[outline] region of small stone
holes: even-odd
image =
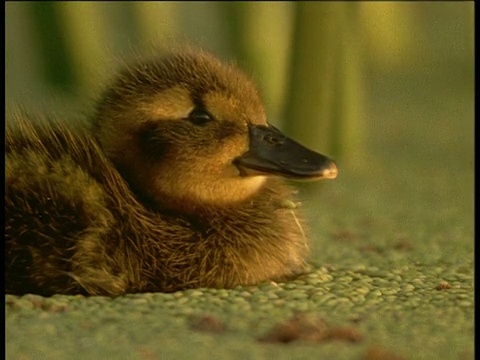
[[[439,290],[446,290],[451,288],[451,284],[449,282],[445,281],[441,281],[437,286],[436,289]]]

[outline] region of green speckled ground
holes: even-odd
[[[313,237],[310,273],[292,282],[226,290],[197,289],[171,294],[145,294],[116,298],[55,296],[50,299],[32,295],[6,297],[6,353],[8,359],[326,359],[473,359],[474,335],[474,299],[473,140],[473,94],[449,84],[433,85],[428,78],[378,82],[369,102],[363,132],[368,134],[365,148],[351,160],[338,163],[341,171],[337,180],[323,183],[320,193],[315,193],[316,184],[304,185],[305,207],[311,210],[309,214]],[[386,93],[397,94],[394,88],[417,89],[420,84],[423,90],[405,91],[401,95],[379,96]],[[303,317],[290,320],[297,313],[308,314]]]

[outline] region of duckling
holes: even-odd
[[[252,285],[267,281],[282,281],[304,272],[307,247],[300,217],[293,205],[295,193],[283,178],[311,180],[336,178],[337,168],[332,160],[299,144],[268,123],[259,93],[252,81],[232,64],[224,63],[206,51],[187,49],[141,61],[125,67],[100,97],[88,126],[76,126],[55,117],[45,121],[18,114],[6,126],[5,261],[6,292],[16,294],[33,293],[48,296],[59,293],[116,296],[127,293],[152,292],[169,292],[198,287],[230,288],[240,285]]]

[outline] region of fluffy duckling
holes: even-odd
[[[307,248],[303,232],[295,209],[285,205],[294,200],[293,191],[281,178],[306,179],[335,178],[337,169],[333,161],[298,144],[267,123],[264,107],[255,86],[247,77],[233,66],[221,62],[207,52],[186,50],[127,66],[99,100],[90,127],[78,128],[56,119],[44,122],[18,114],[8,123],[6,131],[6,192],[5,197],[6,239],[5,245],[6,293],[36,293],[46,296],[58,293],[114,296],[126,293],[147,292],[170,292],[188,288],[205,287],[225,288],[283,280],[302,272]]]

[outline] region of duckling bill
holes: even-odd
[[[16,294],[35,293],[47,296],[57,293],[116,296],[127,293],[150,292],[168,292],[197,287],[231,288],[240,285],[253,285],[261,282],[287,280],[303,271],[307,247],[298,210],[284,205],[286,201],[295,201],[294,192],[283,179],[311,180],[336,178],[337,170],[334,162],[287,137],[267,122],[264,107],[256,88],[249,78],[232,65],[223,63],[205,51],[185,50],[134,63],[121,70],[99,99],[87,126],[75,126],[66,119],[52,118],[47,121],[17,113],[7,121],[6,134],[5,253],[5,274],[6,292]]]
[[[295,179],[309,179],[335,178],[337,174],[336,165],[328,157],[310,150],[298,143],[282,134],[279,130],[272,126],[255,126],[249,125],[249,152],[236,159],[234,163],[239,167],[242,175],[256,175],[260,174],[273,175],[278,175]]]

